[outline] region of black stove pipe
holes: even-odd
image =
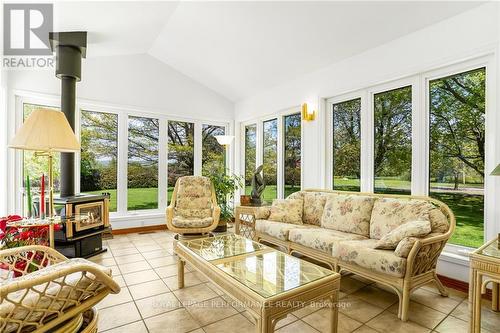
[[[51,43],[52,51],[56,51],[56,76],[61,79],[61,110],[65,115],[73,131],[75,130],[76,86],[76,82],[81,81],[81,59],[86,57],[86,32],[63,32],[59,33],[50,33],[49,38]],[[61,153],[60,164],[60,197],[71,197],[75,195],[75,153]]]

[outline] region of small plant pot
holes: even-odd
[[[251,201],[251,196],[249,195],[241,195],[240,198],[240,204],[245,206],[250,205]]]

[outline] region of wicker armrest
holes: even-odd
[[[51,332],[52,328],[95,305],[110,293],[120,293],[120,287],[111,277],[110,269],[80,258],[76,258],[53,264],[31,273],[4,281],[0,285],[0,332],[15,332],[30,331],[35,328],[39,332]]]
[[[212,212],[213,224],[218,224],[220,217],[221,210],[220,206],[217,205],[213,207]]]
[[[37,245],[32,245],[28,246],[6,249],[0,251],[0,279],[5,279],[7,275],[15,274],[17,276],[21,276],[48,266],[69,260],[66,257],[57,251],[49,247]]]
[[[439,235],[419,240],[416,241],[408,256],[407,263],[407,274],[411,274],[408,276],[415,276],[426,272],[436,267],[438,259],[450,236],[447,232],[446,234]]]

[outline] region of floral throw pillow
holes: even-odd
[[[399,226],[411,221],[418,221],[429,220],[429,210],[434,207],[425,200],[413,200],[390,198],[381,198],[376,200],[373,209],[370,222],[370,239],[380,239]]]
[[[381,238],[376,244],[376,248],[381,249],[395,249],[402,240],[409,237],[421,237],[425,236],[431,232],[431,224],[429,220],[423,220],[419,221],[411,221],[403,224],[393,230]]]
[[[303,199],[275,199],[273,202],[268,220],[273,221],[295,224],[302,224],[303,204]]]
[[[370,230],[370,220],[373,206],[376,199],[373,197],[357,195],[333,195],[328,198],[325,205],[321,221],[321,225],[323,228],[332,229],[349,233],[352,233],[368,237]]]

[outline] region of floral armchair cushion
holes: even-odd
[[[368,237],[370,233],[370,219],[375,199],[374,197],[355,195],[333,195],[328,198],[324,209],[321,221],[321,226],[325,228],[356,234]]]
[[[410,221],[425,220],[429,220],[429,212],[434,206],[428,202],[423,200],[412,200],[388,198],[380,198],[375,201],[372,212],[370,223],[370,238],[375,239],[380,239],[399,226]]]
[[[210,226],[213,222],[213,217],[210,216],[206,217],[192,217],[174,216],[172,220],[172,223],[175,227],[180,228],[202,228]]]
[[[272,221],[282,222],[301,225],[302,224],[303,204],[303,199],[275,199],[271,207],[270,215],[268,219]]]
[[[400,242],[404,239],[408,237],[423,237],[431,232],[431,226],[430,221],[426,220],[420,221],[411,221],[401,225],[382,237],[376,244],[376,248],[381,249],[395,249]]]
[[[212,213],[212,187],[210,179],[206,177],[196,176],[187,176],[181,177],[177,180],[177,195],[175,205],[175,216],[187,219],[203,218],[210,217]]]

